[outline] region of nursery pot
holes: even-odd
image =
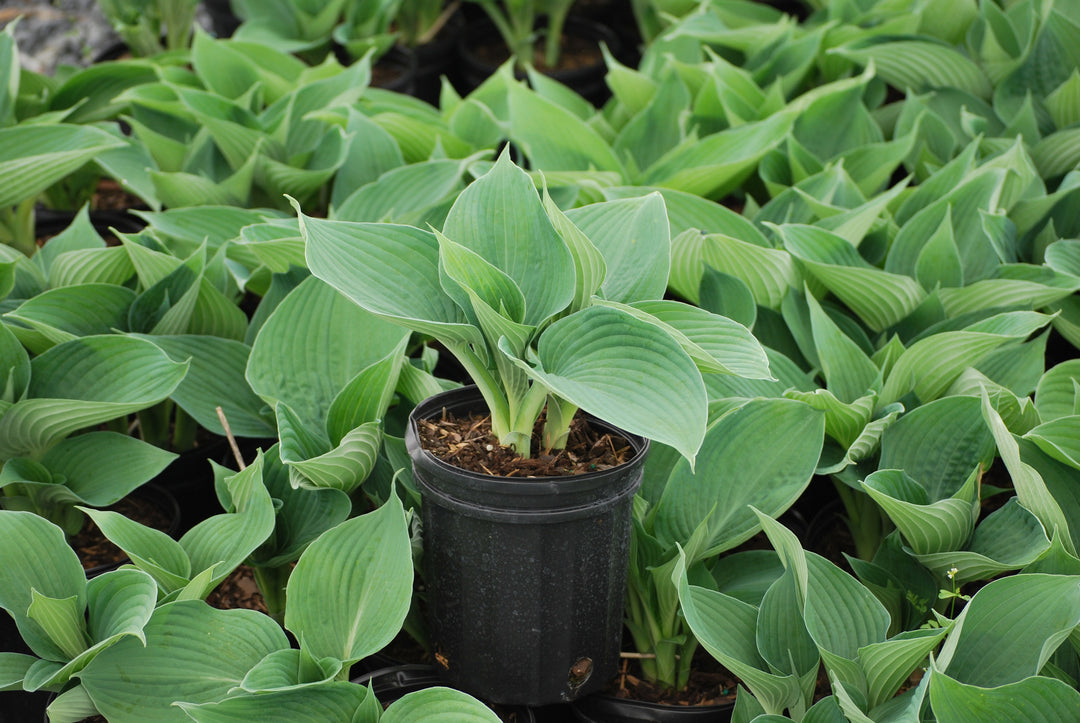
[[[437,669],[447,683],[493,703],[543,705],[571,700],[603,687],[618,671],[633,496],[642,479],[648,441],[591,418],[590,424],[624,436],[636,452],[630,461],[613,469],[583,475],[524,479],[489,476],[455,468],[421,449],[416,420],[437,417],[445,411],[460,416],[487,410],[475,386],[433,395],[411,413],[405,439],[422,499],[424,575],[428,593],[431,641]]]
[[[735,703],[694,706],[665,705],[599,694],[575,702],[573,709],[575,719],[583,723],[632,723],[636,722],[661,723],[730,723]]]

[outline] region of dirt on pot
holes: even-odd
[[[606,470],[624,463],[634,455],[633,447],[621,436],[595,429],[580,415],[573,420],[565,449],[544,452],[542,443],[543,415],[537,420],[530,447],[540,453],[530,458],[521,457],[513,449],[501,445],[491,430],[490,415],[472,415],[462,418],[445,414],[437,418],[417,421],[419,435],[423,448],[446,463],[468,471],[495,476],[522,478],[577,475]]]

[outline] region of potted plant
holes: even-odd
[[[330,221],[299,215],[311,272],[370,312],[436,339],[460,362],[476,386],[423,401],[412,413],[406,439],[423,502],[424,550],[435,656],[449,681],[496,702],[538,704],[567,700],[604,685],[618,662],[631,502],[650,439],[663,442],[692,460],[706,433],[707,399],[700,369],[759,377],[769,376],[765,353],[741,324],[683,304],[663,300],[669,244],[667,218],[660,195],[596,205],[594,211],[608,220],[588,238],[503,153],[490,171],[467,187],[451,208],[441,232],[389,224]],[[550,477],[523,481],[462,469],[425,451],[420,429],[443,417],[484,416],[491,435],[475,434],[486,464],[497,450],[511,450],[533,467],[566,454],[568,439],[582,433],[580,409],[592,415],[588,423],[616,455],[585,463],[583,473],[564,465]]]

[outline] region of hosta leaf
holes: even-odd
[[[606,276],[607,270],[604,256],[591,240],[571,221],[553,201],[545,188],[543,199],[545,209],[553,225],[569,249],[574,261],[576,276],[575,293],[569,309],[571,313],[587,306],[593,296],[600,288]]]
[[[1080,380],[1080,360],[1068,360],[1056,365],[1045,373],[1039,381],[1035,396],[1035,405],[1043,422],[1080,413],[1080,390],[1077,385]]]
[[[1023,437],[1032,441],[1045,453],[1058,461],[1076,468],[1080,468],[1080,416],[1075,415],[1063,416],[1046,422],[1027,432]]]
[[[282,213],[266,209],[249,209],[226,206],[214,206],[195,209],[171,209],[161,212],[137,212],[157,232],[170,239],[182,242],[184,246],[197,247],[205,241],[208,251],[214,251],[227,241],[237,238],[245,226],[283,217]]]
[[[467,694],[450,688],[434,687],[409,693],[391,704],[379,719],[383,723],[405,723],[416,720],[430,721],[432,723],[496,723],[500,719],[491,709]]]
[[[483,340],[476,328],[464,323],[464,315],[440,284],[438,269],[438,243],[433,234],[409,227],[383,224],[357,224],[327,221],[301,216],[301,230],[307,245],[307,260],[313,274],[368,311],[413,330],[428,334],[445,341],[482,344]]]
[[[871,709],[885,702],[893,697],[901,686],[918,667],[924,664],[928,654],[933,651],[948,632],[948,627],[937,629],[923,629],[903,632],[888,640],[867,646],[859,650],[859,661],[866,675],[868,692],[867,705]]]
[[[702,261],[717,270],[740,279],[749,287],[758,305],[777,310],[788,291],[799,283],[800,275],[788,251],[767,248],[725,235],[711,235],[704,238],[701,255]]]
[[[364,222],[382,221],[420,226],[425,213],[455,198],[465,186],[462,179],[466,164],[460,160],[438,159],[391,169],[376,179],[358,188],[338,204],[332,218],[349,221]]]
[[[764,349],[748,330],[738,322],[693,306],[674,301],[659,300],[655,301],[644,301],[633,304],[632,308],[645,312],[675,332],[683,346],[702,370],[733,374],[750,379],[773,379],[769,369],[769,362]],[[689,349],[682,339],[688,340],[694,349]]]
[[[661,298],[666,288],[670,262],[670,242],[668,222],[663,199],[658,193],[636,199],[625,199],[592,204],[569,211],[566,215],[592,242],[602,255],[606,266],[606,273],[601,287],[604,297],[609,300],[630,303],[641,300]]]
[[[782,111],[762,120],[717,133],[698,141],[685,142],[662,157],[643,173],[642,184],[660,186],[695,194],[708,198],[720,198],[733,190],[750,175],[767,152],[781,143],[791,130],[795,115]]]
[[[873,330],[879,331],[898,322],[912,312],[925,297],[925,293],[913,279],[877,269],[862,259],[855,248],[847,241],[827,231],[809,226],[787,224],[777,228],[788,251],[797,258],[834,294],[843,301]]]
[[[684,559],[681,553],[672,575],[678,591],[680,604],[687,623],[704,648],[718,661],[738,676],[754,695],[766,712],[779,713],[790,707],[803,705],[803,694],[796,676],[772,674],[758,651],[755,635],[758,619],[758,608],[734,598],[702,587],[689,585],[686,576]]]
[[[932,335],[915,342],[898,359],[883,386],[879,403],[888,403],[898,400],[909,391],[914,391],[923,402],[931,401],[943,393],[964,369],[977,364],[993,350],[1011,341],[1024,338],[1038,330],[1050,320],[1047,316],[1033,312],[1009,312],[993,316],[959,331],[947,331]]]
[[[850,403],[843,402],[827,389],[817,389],[811,392],[789,390],[784,392],[785,397],[803,402],[813,408],[824,412],[825,422],[825,434],[835,440],[847,449],[858,439],[872,418],[876,396],[872,394],[861,397]]]
[[[590,168],[602,171],[612,171],[623,174],[623,168],[611,147],[590,127],[570,111],[541,96],[520,83],[511,82],[508,96],[511,137],[522,149],[534,167],[552,171]]]
[[[928,38],[894,38],[887,36],[869,38],[830,50],[863,66],[872,63],[879,76],[900,91],[913,90],[917,91],[939,87],[955,87],[982,98],[989,98],[992,90],[991,84],[981,69],[970,59],[948,44]]]
[[[628,431],[674,447],[688,458],[693,458],[704,436],[706,419],[706,392],[699,373],[690,358],[672,338],[657,325],[637,319],[628,313],[607,307],[595,306],[555,322],[541,335],[537,349],[539,367],[534,369],[519,359],[518,364],[532,377],[575,405]]]
[[[1068,128],[1056,132],[1044,138],[1035,145],[1031,152],[1032,158],[1041,175],[1047,178],[1057,177],[1077,168],[1080,163],[1080,128]]]
[[[85,504],[100,507],[111,505],[160,473],[178,456],[128,435],[111,432],[89,432],[63,440],[44,454],[40,461],[53,473],[64,477],[66,486]]]
[[[189,360],[188,373],[171,396],[174,401],[197,421],[201,427],[220,435],[226,434],[216,410],[220,405],[233,434],[240,437],[271,437],[275,431],[272,420],[263,412],[265,404],[253,391],[245,378],[245,371],[251,348],[236,340],[204,335],[175,335],[171,336],[147,337],[176,361]]]
[[[951,678],[965,684],[987,688],[1015,683],[1038,673],[1053,652],[1080,622],[1080,578],[1074,576],[1022,574],[991,581],[974,595],[951,632],[938,659],[940,666]]]
[[[0,692],[23,691],[22,682],[28,670],[39,659],[34,656],[18,653],[5,652],[0,654]]]
[[[0,419],[0,458],[42,452],[75,430],[124,415],[155,404],[171,394],[186,373],[187,364],[173,362],[159,349],[149,342],[129,337],[111,335],[85,337],[58,345],[31,361],[31,378],[26,398],[15,404]]]
[[[0,171],[6,181],[0,196],[0,208],[14,205],[24,200],[33,198],[55,183],[63,179],[106,149],[120,146],[123,142],[94,127],[58,124],[38,125],[32,124],[0,129]]]
[[[75,595],[60,599],[42,595],[35,590],[31,590],[31,602],[26,612],[28,617],[42,628],[47,636],[56,644],[66,660],[71,660],[77,657],[87,648],[88,644],[83,616],[85,611],[81,606],[82,601]],[[39,678],[32,669],[23,685],[29,685],[29,690],[35,690],[47,684],[46,680],[34,679]],[[51,669],[47,669],[49,678],[57,675]]]
[[[938,552],[914,555],[920,563],[942,578],[954,569],[953,579],[957,585],[973,580],[984,580],[1004,572],[1021,569],[1036,559],[1051,545],[1045,531],[1037,519],[1015,501],[1011,500],[980,523],[964,548],[948,552]]]
[[[339,444],[329,451],[313,456],[300,456],[282,423],[282,461],[289,466],[294,486],[337,489],[350,494],[367,478],[375,464],[382,437],[381,425],[377,422],[367,422],[356,427],[343,436]]]
[[[343,523],[323,534],[306,549],[290,576],[287,589],[289,604],[285,617],[285,626],[300,638],[315,657],[333,656],[347,665],[385,646],[398,633],[410,605],[413,574],[410,542],[403,509],[396,495],[392,495],[378,510]]]
[[[250,610],[217,610],[200,601],[182,601],[166,604],[156,609],[144,629],[146,643],[128,637],[98,655],[79,676],[96,707],[110,720],[125,723],[150,720],[179,723],[190,720],[180,708],[171,706],[176,700],[194,704],[219,700],[241,682],[246,672],[267,654],[288,647],[288,641],[280,627],[269,616]],[[163,679],[160,673],[163,669],[170,673]]]
[[[87,284],[107,284],[122,285],[134,275],[135,269],[126,250],[117,246],[98,249],[87,249],[67,251],[57,256],[51,264],[49,274],[49,285],[54,288]]]
[[[1047,723],[1066,723],[1072,720],[1080,703],[1080,692],[1062,681],[1047,677],[1033,676],[1011,683],[992,687],[964,684],[934,668],[930,676],[929,692],[931,706],[937,721],[941,723],[959,723],[991,717],[1004,723],[1022,723],[1037,720]]]
[[[29,619],[27,612],[32,600],[31,590],[52,598],[61,599],[76,595],[80,609],[85,607],[85,576],[77,555],[67,542],[62,530],[35,513],[2,510],[0,516],[0,582],[0,606],[9,613],[18,626],[21,637],[36,655],[49,660],[62,661],[69,659],[45,634],[41,627]]]
[[[213,572],[207,590],[211,589],[226,577],[269,537],[274,528],[274,505],[262,480],[262,459],[260,454],[252,464],[226,480],[225,485],[231,498],[230,512],[216,515],[202,521],[187,531],[179,541],[190,560],[192,573],[201,573],[212,568]]]
[[[1043,308],[1076,292],[1080,287],[1080,279],[1051,272],[1044,268],[1032,267],[1024,265],[1004,265],[999,268],[997,277],[978,281],[962,288],[940,289],[939,297],[948,315],[954,317],[967,313],[997,307]]]
[[[4,315],[38,330],[53,344],[60,343],[79,337],[97,334],[107,334],[126,327],[127,311],[135,297],[134,292],[125,287],[108,284],[86,284],[51,289],[26,301],[18,307]]]
[[[126,554],[136,567],[150,575],[165,593],[180,589],[187,583],[192,572],[189,558],[180,544],[163,532],[140,524],[116,512],[86,508],[79,508],[90,517],[106,537]]]
[[[959,287],[963,285],[963,266],[953,233],[951,210],[951,206],[945,206],[945,215],[940,224],[919,252],[915,266],[915,275],[924,289],[931,291],[938,287]]]
[[[842,401],[852,403],[879,386],[881,374],[877,367],[850,337],[846,335],[822,308],[818,301],[809,292],[806,297],[809,308],[815,348],[829,389]]]
[[[908,544],[917,555],[952,551],[960,548],[972,533],[978,513],[978,500],[975,487],[976,473],[971,474],[968,481],[954,496],[947,499],[931,501],[922,487],[900,470],[879,469],[865,478],[861,483],[862,488],[877,502],[897,527]]]
[[[1019,446],[1016,440],[1006,428],[997,412],[991,408],[988,398],[984,395],[982,399],[982,414],[993,434],[1000,456],[1008,471],[1020,503],[1038,519],[1045,529],[1047,535],[1052,538],[1060,536],[1068,551],[1075,554],[1074,544],[1067,518],[1058,503],[1050,493],[1038,471],[1021,459]]]
[[[358,721],[354,716],[367,698],[373,695],[366,686],[345,682],[330,682],[313,688],[262,692],[258,694],[238,695],[216,702],[210,702],[197,705],[182,702],[178,704],[188,717],[199,723],[241,723],[245,721],[283,717],[296,720],[307,719],[325,721]],[[367,719],[358,719],[362,723]]]
[[[655,510],[654,525],[658,538],[670,544],[687,539],[706,519],[709,531],[701,553],[711,555],[732,548],[748,539],[759,530],[759,523],[748,504],[778,516],[798,497],[811,479],[822,446],[824,423],[823,415],[805,404],[785,399],[762,399],[751,401],[711,424],[693,468],[686,459],[678,459],[668,474],[663,494]],[[750,457],[759,461],[748,465]]]
[[[525,297],[525,324],[536,325],[564,309],[572,300],[574,293],[574,262],[571,254],[549,220],[533,183],[524,172],[512,164],[505,152],[489,172],[470,185],[458,198],[449,212],[443,231],[448,238],[472,250],[513,279]],[[545,269],[544,274],[537,274],[536,269]]]
[[[326,283],[313,277],[305,280],[282,301],[263,325],[252,347],[247,366],[246,377],[252,389],[268,404],[286,403],[305,425],[327,435],[326,421],[333,401],[360,371],[391,353],[409,333],[401,327],[383,320],[359,307]]]
[[[993,438],[982,417],[979,399],[974,396],[950,396],[919,406],[903,416],[885,431],[882,437],[880,468],[902,470],[925,489],[929,502],[950,498],[958,491],[976,466],[988,467],[994,456],[995,450]]]

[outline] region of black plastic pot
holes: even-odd
[[[499,64],[485,59],[477,50],[482,47],[499,46],[506,54],[504,42],[491,22],[485,19],[468,23],[460,37],[458,48],[460,76],[457,85],[460,92],[467,93],[476,88],[496,71]],[[610,97],[610,91],[605,82],[607,66],[598,55],[597,62],[567,69],[557,69],[545,72],[548,76],[572,89],[584,98],[599,107]],[[566,19],[563,29],[563,36],[580,39],[598,49],[602,41],[616,57],[621,51],[621,43],[617,34],[605,25],[585,18],[571,16]],[[518,70],[515,74],[520,80],[525,75]]]
[[[649,442],[592,419],[591,424],[624,435],[637,452],[629,463],[609,470],[577,476],[517,479],[470,473],[440,461],[421,449],[415,421],[449,412],[459,415],[486,410],[474,386],[432,396],[413,409],[405,437],[422,503],[424,571],[428,594],[431,643],[441,677],[451,685],[490,702],[526,705],[543,705],[568,701],[602,688],[618,671],[633,495],[640,484]]]
[[[52,694],[44,691],[31,692],[19,691],[0,692],[0,723],[21,723],[40,720],[43,716]],[[33,653],[23,640],[13,619],[6,611],[0,609],[0,652],[18,653],[32,655]]]
[[[584,723],[630,723],[639,722],[662,723],[728,723],[731,719],[734,703],[698,706],[671,706],[619,698],[606,695],[593,695],[575,702],[572,707],[576,719]]]
[[[215,36],[219,38],[231,37],[240,24],[241,20],[233,11],[229,0],[202,0],[202,4],[210,21],[212,30]]]

